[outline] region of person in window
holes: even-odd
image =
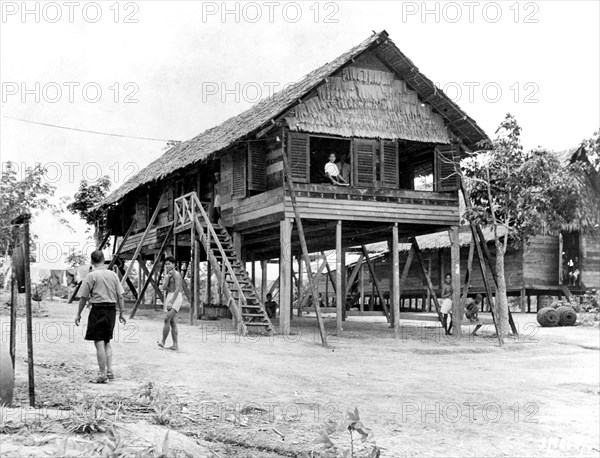
[[[329,156],[329,162],[326,163],[324,169],[326,176],[331,180],[332,184],[344,186],[348,186],[348,182],[344,180],[336,163],[336,156],[333,152]]]
[[[350,165],[347,161],[348,157],[347,154],[343,153],[342,152],[339,162],[337,162],[338,169],[343,180],[348,184],[350,183],[350,169],[351,171]]]

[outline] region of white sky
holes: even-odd
[[[39,162],[50,166],[48,178],[57,186],[56,196],[73,195],[82,177],[94,179],[99,172],[110,175],[115,189],[128,175],[149,163],[165,150],[166,142],[130,139],[76,132],[16,121],[12,118],[131,136],[186,140],[253,105],[259,88],[266,97],[273,85],[284,86],[353,47],[375,31],[386,30],[397,46],[432,80],[438,83],[491,137],[507,111],[515,114],[522,128],[525,148],[543,146],[557,150],[577,145],[600,127],[600,1],[558,1],[494,2],[275,2],[227,3],[231,12],[222,18],[223,2],[165,1],[116,2],[26,2],[30,13],[23,16],[23,2],[3,2],[0,26],[0,78],[2,82],[0,157],[3,166],[9,160],[29,166]],[[84,224],[75,217],[70,218],[77,229],[73,234],[47,214],[36,217],[32,230],[39,236],[44,262],[60,261],[59,250],[66,251],[68,242],[85,244]],[[126,15],[139,22],[126,24]],[[123,101],[128,94],[134,103]]]

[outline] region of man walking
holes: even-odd
[[[126,323],[123,313],[124,306],[123,295],[124,291],[118,277],[113,271],[106,269],[104,263],[105,259],[102,250],[96,250],[91,255],[91,262],[94,269],[83,279],[80,289],[80,301],[75,323],[78,327],[81,320],[81,314],[89,298],[91,310],[89,315],[85,339],[93,341],[96,348],[97,358],[99,369],[99,374],[97,378],[90,380],[91,383],[104,383],[115,378],[112,366],[112,348],[110,342],[112,338],[116,319],[116,306],[119,310],[119,320],[122,324]]]
[[[161,289],[165,292],[164,309],[166,313],[162,336],[162,340],[157,343],[159,347],[164,348],[167,337],[171,333],[173,344],[168,350],[178,351],[178,341],[177,314],[181,307],[183,301],[182,288],[182,276],[175,268],[175,258],[169,255],[165,260],[165,268],[166,274]]]

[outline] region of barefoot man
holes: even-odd
[[[182,279],[181,275],[175,268],[175,258],[169,255],[165,260],[165,266],[166,274],[161,289],[165,292],[164,309],[166,315],[164,320],[164,324],[162,336],[162,340],[158,342],[158,347],[165,348],[166,340],[170,332],[172,337],[173,345],[167,349],[178,352],[178,341],[177,314],[183,302],[182,287]]]
[[[79,327],[82,312],[89,298],[91,306],[85,338],[94,342],[96,348],[99,373],[97,378],[89,381],[93,383],[104,383],[115,378],[112,367],[112,350],[110,341],[113,337],[117,306],[119,310],[119,320],[122,324],[126,323],[123,313],[124,304],[123,297],[124,290],[117,276],[113,271],[106,269],[104,263],[105,259],[102,250],[96,250],[91,255],[93,270],[83,279],[80,290],[80,301],[75,323]]]

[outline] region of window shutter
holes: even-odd
[[[308,183],[310,175],[309,168],[309,148],[310,144],[308,135],[303,133],[289,132],[288,137],[288,157],[293,181]]]
[[[354,139],[355,162],[355,184],[358,186],[374,186],[375,180],[375,169],[374,165],[375,153],[375,147],[376,145],[374,140]]]
[[[398,153],[398,143],[394,141],[381,140],[381,155],[382,153],[381,162],[381,179],[383,187],[398,189],[399,184]]]
[[[232,189],[232,198],[242,198],[246,196],[246,150],[237,150],[232,153],[233,166]]]
[[[167,198],[168,217],[168,221],[173,221],[174,219],[174,194],[173,183],[169,183],[168,185],[166,198]]]
[[[455,166],[459,167],[460,153],[457,145],[438,145],[436,148],[436,152],[435,156],[437,177],[437,191],[441,192],[446,191],[453,191],[458,189],[459,184],[458,177],[456,174]]]
[[[266,153],[267,151],[266,142],[248,142],[248,189],[254,191],[266,191]]]
[[[148,220],[148,199],[146,194],[137,197],[135,207],[136,205],[136,230],[139,231],[143,230],[146,228]]]

